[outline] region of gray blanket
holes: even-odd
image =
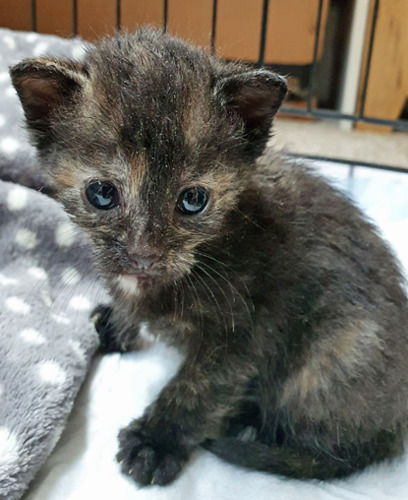
[[[38,189],[48,190],[40,168],[35,165],[33,149],[29,146],[23,126],[21,109],[8,75],[8,66],[21,58],[46,53],[80,55],[81,41],[64,41],[54,37],[0,29],[0,311],[0,500],[14,500],[20,497],[56,443],[63,429],[98,342],[89,314],[93,307],[104,298],[104,292],[92,269],[90,253],[86,236],[75,229],[59,205]]]

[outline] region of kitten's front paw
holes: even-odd
[[[112,316],[112,307],[100,304],[91,312],[90,319],[94,324],[100,340],[99,351],[103,353],[119,352],[123,351],[116,338],[115,337],[115,330],[111,320]]]
[[[183,447],[164,442],[156,442],[159,433],[162,437],[164,432],[155,433],[154,429],[149,429],[143,419],[132,422],[127,428],[122,429],[119,434],[119,451],[116,457],[121,466],[122,472],[132,477],[135,481],[141,485],[157,484],[162,486],[171,483],[179,474],[183,465],[187,459],[187,452]]]

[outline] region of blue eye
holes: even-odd
[[[86,189],[86,196],[90,204],[96,208],[100,210],[109,210],[114,208],[119,205],[119,195],[118,191],[115,186],[108,182],[102,181],[92,181]]]
[[[208,193],[206,189],[202,187],[198,186],[185,189],[180,194],[177,203],[177,208],[180,213],[184,215],[195,215],[203,211],[207,205],[208,201]]]

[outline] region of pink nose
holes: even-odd
[[[156,265],[159,262],[160,258],[158,255],[146,255],[132,254],[131,256],[132,262],[134,266],[137,270],[144,271],[152,270]]]

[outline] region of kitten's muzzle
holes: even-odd
[[[160,256],[154,254],[148,255],[133,254],[129,256],[130,260],[130,267],[133,274],[140,275],[145,275],[154,274],[159,267],[159,264],[161,260]]]

